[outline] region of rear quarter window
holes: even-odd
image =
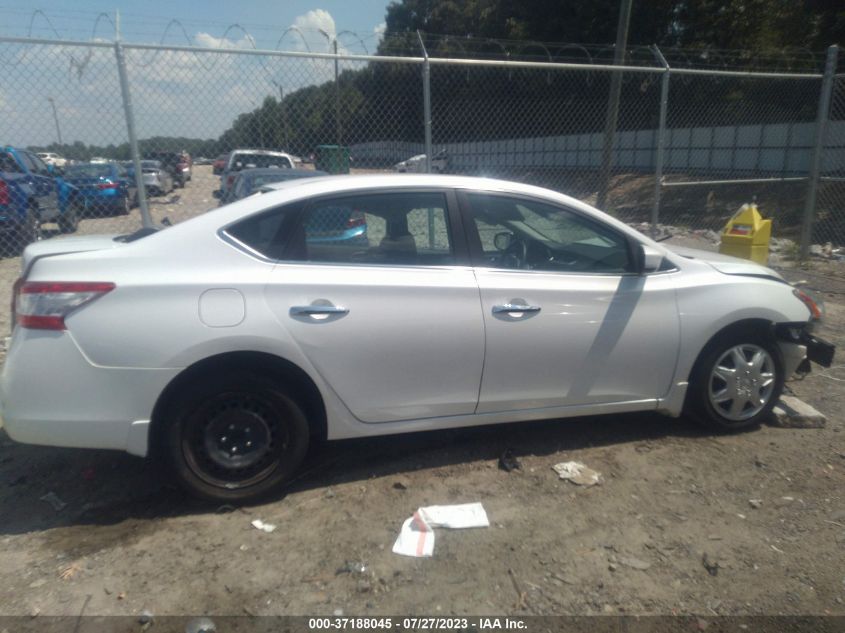
[[[284,251],[290,231],[291,222],[295,219],[302,207],[302,203],[293,203],[256,214],[248,217],[226,228],[224,233],[233,238],[251,250],[269,259],[276,260],[282,259]]]

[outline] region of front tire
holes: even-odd
[[[749,330],[722,336],[707,347],[696,364],[691,377],[688,404],[688,412],[711,428],[733,431],[757,426],[771,415],[772,410],[782,394],[785,377],[780,349],[772,338]]]
[[[178,398],[167,415],[167,427],[164,452],[178,482],[193,495],[215,501],[242,502],[258,498],[276,489],[293,475],[304,459],[309,445],[310,431],[306,417],[300,405],[272,380],[257,374],[243,372],[239,376],[214,375],[201,378]]]

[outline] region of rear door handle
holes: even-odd
[[[519,304],[503,304],[499,305],[494,305],[492,310],[494,314],[519,312],[528,313],[538,312],[541,310],[541,306]]]
[[[350,310],[344,307],[329,305],[310,305],[306,306],[294,306],[290,308],[290,314],[294,316],[321,316],[347,314]]]

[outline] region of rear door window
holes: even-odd
[[[447,204],[445,194],[438,192],[399,192],[345,196],[319,200],[306,208],[300,220],[293,229],[284,259],[319,263],[406,266],[437,266],[454,264],[455,260],[447,217]]]

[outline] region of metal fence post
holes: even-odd
[[[622,71],[612,71],[611,77],[603,145],[601,171],[596,207],[604,211],[610,186],[610,182],[614,159],[614,143],[618,119],[622,82]],[[626,62],[627,43],[632,4],[632,0],[621,0],[620,13],[617,31],[617,36],[614,53],[614,66],[624,66]]]
[[[426,48],[419,29],[417,33],[424,57],[423,68],[423,95],[424,117],[425,151],[425,169],[426,173],[431,173],[432,159],[432,134],[431,107],[430,74],[430,63]]]
[[[127,128],[131,153],[135,174],[135,181],[137,189],[137,195],[143,227],[152,227],[153,223],[149,210],[145,191],[135,126],[134,115],[124,53],[119,34],[119,14],[116,23],[116,37],[114,45],[121,90],[122,99]]]
[[[668,103],[668,96],[670,80],[670,66],[658,47],[654,45],[652,49],[654,54],[661,65],[665,69],[661,79],[661,92],[659,110],[659,122],[656,143],[655,170],[655,182],[654,201],[650,223],[650,228],[653,238],[657,233],[662,187],[663,171],[665,152],[665,143]]]
[[[834,77],[836,72],[839,51],[838,46],[832,45],[828,49],[817,114],[814,146],[808,176],[808,184],[801,235],[800,248],[800,256],[803,260],[809,255],[810,243],[812,239],[812,232],[814,221],[818,185],[825,139],[825,134],[829,115]]]

